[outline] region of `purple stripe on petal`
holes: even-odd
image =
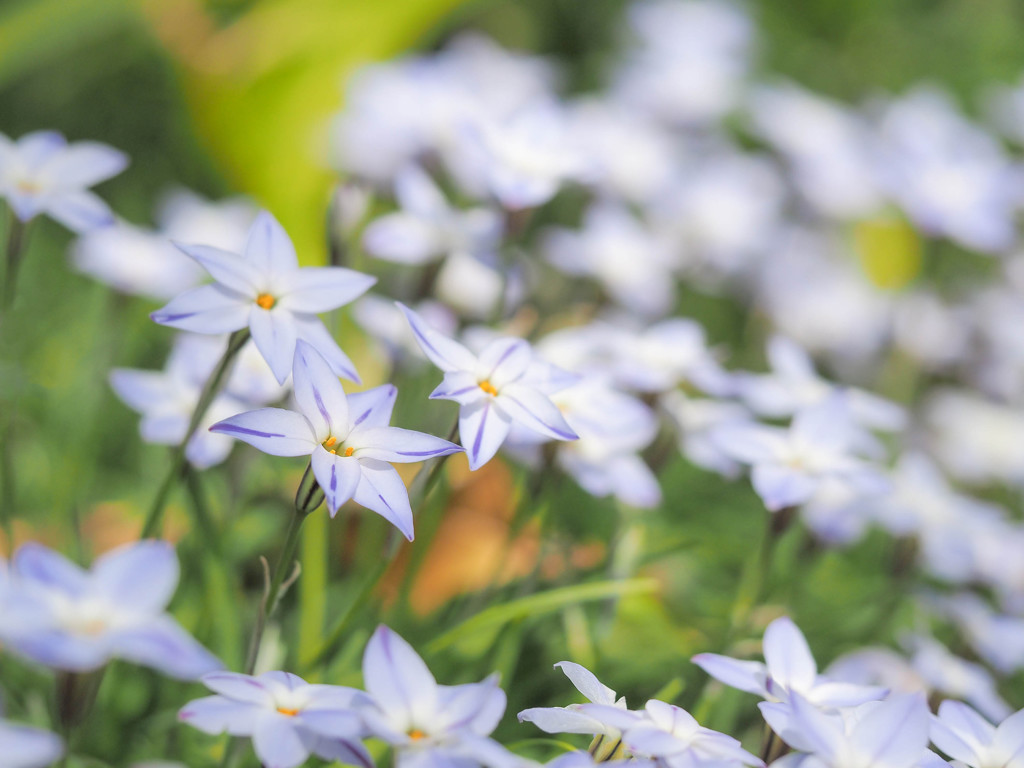
[[[537,416],[534,412],[529,409],[519,400],[505,393],[504,398],[513,402],[521,408],[531,414],[541,424],[565,440],[576,440],[580,437],[573,432],[569,432],[553,426],[549,424]]]
[[[513,353],[518,350],[518,346],[511,343],[492,368],[491,371],[491,375],[493,375],[494,371]]]
[[[440,353],[427,339],[413,323],[409,323],[419,343],[430,350],[433,354],[442,359],[446,357]]]
[[[210,427],[210,432],[218,432],[239,434],[250,435],[258,437],[268,438],[285,437],[285,435],[280,433],[271,433],[228,424],[219,423]]]
[[[425,451],[395,451],[397,454],[405,456],[430,457],[440,455],[446,452],[450,452],[453,450],[445,446],[445,448],[443,448]]]
[[[477,432],[474,439],[473,448],[473,457],[475,463],[478,459],[479,453],[486,425],[486,421],[490,411],[491,403],[487,402],[484,406],[483,412]]]
[[[314,398],[318,409],[326,424],[331,425],[332,423],[326,407],[322,399],[320,391],[314,386],[313,389]]]
[[[358,416],[355,420],[352,425],[354,427],[358,426],[361,423],[369,416],[373,409],[372,407],[366,410]]]
[[[429,399],[444,399],[456,397],[470,392],[478,388],[480,386],[476,384],[451,392],[435,392],[430,394]]]
[[[193,312],[173,314],[162,314],[159,312],[153,312],[150,316],[153,321],[162,324],[175,322],[192,317],[198,313]]]

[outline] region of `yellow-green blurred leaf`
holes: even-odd
[[[899,289],[905,286],[919,274],[922,266],[922,248],[919,236],[906,220],[893,216],[875,218],[859,222],[854,229],[855,245],[865,273],[874,284],[883,289]]]
[[[328,167],[328,131],[331,116],[341,107],[345,77],[361,64],[397,54],[417,41],[441,16],[463,0],[263,0],[224,29],[216,29],[197,0],[153,0],[146,5],[155,31],[181,63],[186,95],[201,137],[232,183],[273,212],[291,234],[303,263],[324,261],[324,218],[333,174]]]

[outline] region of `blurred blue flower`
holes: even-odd
[[[56,762],[65,751],[60,738],[54,734],[44,730],[7,721],[0,719],[0,768],[43,768]]]
[[[9,605],[32,605],[26,618],[31,628],[10,632],[7,627],[18,624],[10,615],[4,626],[4,638],[12,649],[48,667],[75,672],[95,670],[115,658],[150,666],[170,676],[182,679],[194,679],[221,666],[219,661],[188,634],[165,611],[179,580],[179,564],[172,545],[165,541],[147,540],[119,547],[98,558],[90,571],[84,570],[61,555],[37,543],[24,544],[15,554],[9,589],[18,598]]]
[[[83,232],[114,222],[107,204],[86,188],[119,174],[128,164],[127,155],[99,142],[77,142],[69,145],[64,136],[54,131],[37,131],[23,136],[16,142],[0,133],[0,197],[5,197],[18,219],[25,223],[40,214],[47,214],[75,232]]]
[[[361,719],[353,709],[356,702],[366,698],[361,691],[340,686],[309,684],[295,674],[271,670],[256,677],[228,672],[218,672],[204,675],[202,681],[215,695],[191,701],[179,711],[179,720],[210,734],[228,733],[234,736],[251,737],[255,753],[265,768],[293,768],[304,763],[312,753],[328,761],[339,761],[364,768],[372,768],[373,760],[361,742],[366,732]]]

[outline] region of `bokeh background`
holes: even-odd
[[[503,45],[549,56],[562,68],[567,94],[598,88],[622,45],[622,0],[210,0],[4,0],[0,5],[0,131],[14,137],[43,127],[110,144],[131,155],[132,167],[100,189],[115,211],[127,220],[150,225],[155,203],[170,186],[185,186],[213,199],[243,193],[274,212],[290,232],[305,264],[323,263],[325,207],[338,174],[327,166],[329,119],[342,107],[346,78],[363,63],[438,48],[462,30],[479,30]],[[685,661],[728,636],[728,614],[764,526],[762,505],[745,482],[728,482],[675,459],[662,474],[666,503],[646,519],[642,544],[612,502],[594,501],[567,480],[552,490],[554,552],[542,547],[535,531],[510,531],[508,520],[524,479],[517,468],[498,464],[472,479],[453,461],[444,527],[430,551],[404,553],[398,564],[419,570],[412,601],[394,601],[403,581],[401,570],[385,582],[384,617],[427,655],[441,680],[462,682],[497,667],[512,681],[509,711],[563,699],[568,687],[549,665],[565,657],[615,670],[614,684],[636,700],[659,694],[686,704],[695,701],[705,676]],[[65,266],[70,235],[50,221],[37,222],[18,300],[0,359],[0,407],[13,425],[15,451],[4,451],[18,481],[5,499],[24,514],[16,536],[41,539],[82,559],[134,537],[141,513],[164,472],[165,449],[138,441],[135,416],[115,399],[106,381],[111,366],[160,368],[172,335],[148,321],[149,302],[121,297]],[[946,87],[972,115],[989,85],[1017,83],[1024,69],[1024,4],[1014,0],[753,0],[746,4],[757,27],[756,71],[791,79],[824,95],[855,102],[929,81]],[[866,642],[884,641],[899,608],[901,543],[873,534],[846,552],[822,551],[795,530],[783,543],[771,580],[786,589],[773,597],[790,605],[823,661]],[[280,536],[280,507],[303,468],[236,450],[226,471],[208,481],[215,518],[231,528],[227,566],[242,571],[251,595],[261,576],[256,556],[273,551]],[[387,533],[385,522],[368,518],[331,521],[321,514],[308,522],[303,551],[311,564],[294,599],[300,659],[351,598],[341,585],[373,566]],[[515,602],[507,617],[437,644],[438,637],[485,604],[508,603],[529,593],[491,572],[508,537],[516,537],[508,574],[527,575],[544,558],[542,577],[554,586],[574,584],[598,568],[615,572],[608,541],[659,589],[639,589],[605,616]],[[199,569],[187,573],[174,605],[176,613],[230,664],[238,660],[237,621],[248,621],[253,603],[210,602],[218,576]],[[145,719],[139,710],[186,700],[182,687],[118,668],[104,693],[122,725],[90,734],[94,754],[117,753],[122,726]],[[689,314],[704,323],[713,342],[729,345],[734,364],[763,364],[762,339],[728,300],[696,294],[684,298]],[[451,414],[418,406],[435,381],[428,374],[402,390],[396,423],[444,434]],[[345,641],[330,682],[352,684],[373,616]],[[726,728],[737,715],[743,695],[724,693],[702,715],[707,726]],[[183,560],[199,547],[178,499],[166,533],[180,540]],[[949,281],[993,270],[989,261],[959,260]],[[915,271],[919,244],[912,240],[887,268]],[[609,623],[595,647],[577,624],[597,620]],[[511,742],[529,736],[507,716],[498,735]],[[375,365],[350,342],[360,371]],[[472,592],[489,585],[496,589],[481,599]]]

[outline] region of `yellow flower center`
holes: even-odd
[[[481,389],[489,395],[496,396],[498,393],[497,389],[489,382],[491,381],[485,379],[477,384]]]
[[[266,310],[272,309],[276,303],[276,299],[271,295],[267,293],[260,293],[256,299],[256,304],[260,307]]]
[[[413,729],[408,732],[408,736],[415,741],[421,740],[427,737],[427,735],[424,731],[417,729]]]
[[[15,184],[16,188],[21,192],[25,194],[38,194],[41,190],[40,185],[35,181],[31,179],[19,179]]]
[[[293,717],[297,715],[300,710],[296,708],[278,707],[276,711],[286,716]]]
[[[329,453],[337,455],[338,449],[334,447],[338,442],[336,437],[332,436],[322,443],[323,447],[328,450]],[[354,454],[354,447],[349,446],[344,449],[343,456],[350,457]]]

